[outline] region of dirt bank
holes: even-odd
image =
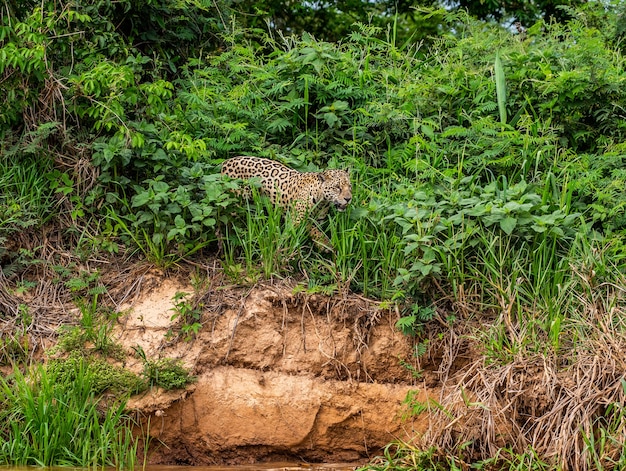
[[[185,391],[164,392],[153,390],[132,399],[130,406],[141,412],[144,425],[150,421],[151,453],[150,462],[157,464],[236,464],[270,460],[297,460],[321,462],[362,462],[380,453],[382,447],[395,439],[409,439],[427,427],[427,423],[402,420],[403,402],[409,390],[419,389],[422,401],[438,392],[425,387],[425,379],[417,381],[403,362],[414,363],[412,340],[393,328],[398,315],[358,296],[347,297],[295,294],[294,285],[287,282],[244,289],[206,289],[198,304],[203,313],[202,327],[193,340],[168,340],[177,327],[172,320],[174,297],[178,292],[193,293],[193,287],[183,281],[150,274],[150,288],[142,291],[142,296],[122,307],[127,312],[121,323],[117,335],[127,350],[139,344],[150,358],[179,358],[197,375],[197,382]],[[140,370],[139,361],[126,366]]]
[[[198,380],[185,390],[163,391],[155,388],[133,398],[130,403],[150,441],[150,464],[237,464],[285,461],[365,463],[393,440],[407,440],[421,450],[432,447],[445,453],[462,452],[466,465],[511,451],[503,460],[531,452],[563,469],[592,469],[589,452],[581,435],[592,436],[605,421],[609,410],[617,410],[610,420],[621,420],[624,391],[626,334],[615,326],[615,319],[626,318],[611,297],[589,306],[583,317],[594,321],[583,324],[587,337],[574,350],[564,335],[561,352],[553,351],[539,330],[518,353],[507,348],[526,336],[525,325],[515,322],[508,311],[471,311],[465,294],[458,299],[437,297],[435,317],[424,326],[425,333],[419,340],[402,335],[395,327],[399,313],[355,294],[305,294],[302,286],[289,279],[246,287],[230,286],[218,262],[192,265],[165,275],[147,264],[104,262],[76,267],[72,280],[98,274],[96,290],[104,299],[77,297],[70,284],[60,282],[45,269],[35,290],[20,290],[0,278],[0,307],[7,314],[0,324],[1,332],[16,332],[24,330],[22,306],[29,306],[28,347],[14,352],[41,362],[49,358],[44,352],[54,344],[62,327],[82,322],[85,299],[103,301],[109,319],[117,319],[113,336],[127,351],[123,365],[139,374],[145,364],[134,351],[140,346],[150,360],[168,358],[181,359]],[[179,319],[173,319],[176,303],[182,303],[201,323],[196,334],[186,340]],[[499,358],[484,349],[500,338]],[[623,289],[614,287],[615,296],[623,296]],[[404,404],[409,392],[412,403]]]

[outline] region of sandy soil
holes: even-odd
[[[164,392],[156,388],[132,399],[130,407],[137,411],[151,438],[150,462],[154,464],[240,464],[265,461],[347,462],[361,463],[381,453],[381,448],[396,439],[409,440],[427,429],[427,421],[403,420],[403,401],[410,390],[418,390],[418,399],[425,400],[439,391],[428,387],[428,374],[417,381],[400,360],[414,364],[412,340],[394,329],[397,313],[381,309],[375,302],[356,296],[347,298],[294,294],[294,285],[288,282],[243,289],[204,288],[203,294],[192,299],[202,311],[202,327],[195,338],[188,340],[172,338],[181,326],[172,318],[176,292],[194,293],[194,288],[187,282],[153,273],[140,297],[120,307],[125,314],[115,335],[130,353],[135,345],[141,346],[149,358],[178,358],[197,375],[197,382],[185,390]],[[128,367],[140,371],[141,365],[129,355]]]

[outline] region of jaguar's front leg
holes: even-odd
[[[309,232],[313,240],[323,251],[328,252],[333,251],[332,243],[325,233],[320,230],[312,223],[311,223],[309,228]]]
[[[312,239],[316,245],[326,252],[331,252],[333,249],[330,239],[315,225],[315,221],[307,220],[308,231]],[[296,227],[306,219],[309,219],[310,215],[307,212],[305,204],[296,204],[293,220]]]

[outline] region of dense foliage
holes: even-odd
[[[0,113],[0,260],[3,278],[17,277],[42,247],[28,240],[23,230],[54,226],[73,250],[107,254],[126,250],[165,269],[187,258],[219,254],[226,272],[238,283],[283,275],[300,275],[303,290],[332,292],[352,290],[397,305],[405,316],[399,324],[404,332],[415,333],[436,314],[453,318],[471,313],[506,313],[506,321],[485,334],[484,347],[490,362],[507,362],[520,353],[562,354],[590,331],[579,323],[585,302],[596,302],[597,289],[617,283],[624,271],[625,240],[626,70],[621,50],[620,11],[609,5],[591,1],[581,10],[568,10],[568,22],[539,21],[520,31],[478,21],[463,13],[436,11],[421,14],[438,22],[428,42],[398,40],[407,24],[398,18],[388,30],[375,20],[350,25],[338,42],[322,41],[307,33],[291,36],[241,29],[225,4],[199,1],[147,2],[27,2],[6,4],[0,34],[0,74],[3,82]],[[349,166],[354,186],[354,202],[345,214],[333,213],[325,225],[335,248],[331,254],[320,253],[302,230],[283,223],[284,215],[264,202],[243,202],[231,191],[240,184],[218,175],[221,160],[243,153],[278,159],[299,170]],[[192,314],[184,325],[200,325]]]
[[[182,44],[175,40],[189,25],[177,28],[172,47],[160,55],[162,40],[149,42],[138,28],[141,47],[134,47],[124,27],[111,32],[109,39],[97,35],[113,26],[100,10],[49,7],[4,27],[3,55],[8,58],[3,72],[9,85],[2,116],[7,155],[36,154],[56,161],[55,170],[49,173],[50,189],[62,198],[74,222],[92,205],[108,208],[104,235],[120,236],[158,263],[169,263],[217,241],[216,228],[237,219],[237,199],[226,190],[234,185],[218,177],[215,165],[228,156],[246,153],[278,158],[300,169],[339,165],[352,167],[357,202],[347,214],[334,218],[332,224],[341,229],[333,276],[351,280],[353,288],[384,299],[420,295],[422,282],[433,275],[448,278],[459,276],[451,260],[471,260],[478,242],[487,231],[520,249],[548,243],[567,251],[580,216],[603,234],[621,233],[625,227],[622,164],[624,81],[623,58],[612,49],[606,30],[587,25],[606,19],[590,10],[566,25],[538,23],[522,36],[460,16],[445,17],[457,32],[438,39],[431,51],[420,51],[418,46],[398,46],[375,27],[362,25],[340,44],[321,42],[309,36],[265,40],[261,48],[236,29],[223,37],[224,51],[189,57],[180,64],[173,79],[166,61]],[[316,256],[309,269],[323,277],[328,263]],[[241,237],[228,241],[240,245]]]
[[[0,388],[2,395],[0,406],[0,461],[4,464],[47,467],[53,465],[91,467],[113,466],[117,469],[133,469],[136,461],[137,443],[131,432],[132,420],[125,412],[125,399],[104,408],[103,401],[96,396],[97,373],[79,361],[72,370],[47,369],[41,366],[32,369],[27,377],[18,370],[9,378],[0,377]]]

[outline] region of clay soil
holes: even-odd
[[[597,356],[592,349],[578,352],[576,362],[562,367],[560,356],[537,354],[518,355],[500,364],[487,361],[479,338],[495,325],[503,325],[512,338],[523,333],[501,313],[481,312],[480,318],[440,297],[437,314],[418,338],[404,335],[396,328],[399,312],[353,293],[326,295],[306,293],[298,282],[290,279],[245,286],[229,286],[217,263],[175,275],[146,270],[131,277],[133,290],[120,283],[127,294],[117,308],[122,313],[114,335],[128,353],[127,367],[140,372],[142,362],[133,355],[133,347],[141,346],[149,358],[180,358],[198,380],[185,390],[163,392],[156,387],[131,399],[130,406],[151,438],[149,460],[151,464],[225,465],[272,462],[338,463],[363,464],[381,455],[384,447],[397,440],[423,450],[431,446],[463,455],[466,464],[498,455],[505,448],[518,455],[533,447],[546,461],[565,469],[591,469],[579,436],[581,427],[591,433],[604,404],[621,403],[623,370],[614,360],[623,356],[626,340],[620,337],[598,347],[607,355]],[[177,293],[189,293],[185,303],[201,312],[201,327],[194,337],[185,340],[179,319],[172,320]],[[603,317],[598,317],[598,337],[609,330]],[[439,317],[454,311],[458,317],[453,323]],[[428,347],[415,354],[417,344]]]
[[[581,428],[591,433],[605,405],[623,403],[623,353],[626,347],[626,335],[604,336],[611,328],[614,311],[593,311],[596,322],[585,327],[596,328],[594,348],[579,349],[575,362],[563,363],[563,357],[539,354],[518,355],[500,364],[486,361],[481,340],[495,326],[501,326],[512,339],[524,333],[503,314],[483,312],[478,315],[438,291],[436,315],[419,337],[405,336],[396,327],[400,312],[354,293],[309,294],[297,280],[285,279],[242,286],[230,284],[216,260],[165,272],[131,261],[96,261],[74,266],[73,278],[96,272],[103,293],[98,302],[119,314],[111,337],[125,350],[124,366],[140,374],[144,364],[135,352],[141,347],[149,360],[169,358],[181,360],[197,380],[185,389],[165,391],[155,387],[131,398],[128,406],[138,419],[137,435],[149,439],[148,463],[163,465],[226,465],[276,462],[364,464],[381,455],[386,445],[397,440],[420,449],[459,450],[468,463],[498,455],[504,447],[519,455],[532,447],[545,459],[568,469],[589,469],[580,437]],[[78,322],[81,316],[76,293],[65,283],[55,280],[56,272],[43,268],[31,277],[38,287],[22,293],[9,280],[0,278],[0,308],[8,315],[0,320],[0,333],[19,331],[20,306],[28,305],[32,321],[29,330],[29,352],[45,362],[44,352],[54,345],[61,326]],[[201,324],[195,334],[186,335],[175,308],[181,302],[197,312]],[[453,311],[457,320],[448,322],[443,316]]]
[[[298,294],[295,281],[283,281],[242,288],[219,286],[192,287],[186,277],[169,277],[153,271],[142,275],[140,294],[119,308],[125,313],[115,333],[127,352],[139,344],[151,359],[167,357],[181,359],[197,378],[196,382],[185,390],[164,392],[156,387],[131,399],[130,408],[138,412],[145,431],[149,425],[151,440],[149,461],[153,464],[240,464],[270,461],[334,462],[363,463],[381,453],[382,448],[393,440],[409,441],[428,428],[428,422],[405,418],[407,392],[416,391],[415,399],[425,401],[438,393],[430,373],[413,374],[419,367],[413,354],[414,339],[403,335],[394,326],[399,315],[357,295],[331,296]],[[175,293],[189,293],[188,301],[202,310],[202,327],[194,337],[186,340],[175,334],[181,330],[177,319],[172,320]],[[129,355],[127,367],[140,371],[140,361]]]

